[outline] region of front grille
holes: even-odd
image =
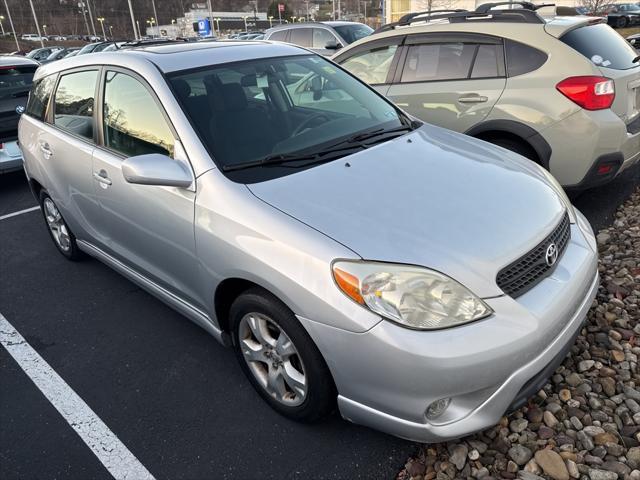
[[[535,286],[543,279],[552,272],[567,247],[570,237],[570,223],[568,215],[566,213],[556,228],[541,242],[529,252],[514,262],[504,268],[498,273],[496,281],[499,287],[508,295],[514,298],[523,294]],[[547,249],[551,243],[555,243],[558,252],[557,259],[550,267],[547,262],[546,257]]]

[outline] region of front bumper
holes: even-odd
[[[598,288],[597,259],[593,234],[581,218],[578,225],[572,225],[572,237],[568,247],[553,273],[534,288],[516,300],[505,296],[485,300],[496,311],[492,317],[464,326],[441,331],[421,332],[404,329],[390,322],[382,321],[365,333],[352,333],[299,317],[322,352],[331,370],[339,392],[338,403],[343,418],[407,439],[423,442],[438,442],[461,437],[493,425],[521,397],[520,393],[532,384],[527,382],[536,377],[570,348],[581,327]],[[450,406],[442,416],[429,422],[424,414],[429,404],[446,397],[452,398]]]

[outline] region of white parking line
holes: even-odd
[[[39,206],[35,206],[30,208],[18,211],[1,216],[0,215],[0,220],[2,220],[16,216],[38,210],[41,208]]]
[[[146,480],[154,480],[153,476],[91,409],[24,339],[2,314],[0,314],[0,342],[14,359],[50,402],[76,432],[115,479]]]

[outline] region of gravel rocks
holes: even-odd
[[[584,327],[567,357],[540,393],[519,410],[502,419],[496,426],[466,438],[444,444],[423,446],[398,475],[398,480],[509,479],[532,480],[640,480],[640,372],[637,365],[640,354],[640,188],[617,212],[612,226],[598,233],[597,242],[600,256],[599,269],[601,285]]]

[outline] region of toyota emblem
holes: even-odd
[[[548,246],[545,253],[545,260],[547,265],[549,266],[553,266],[556,262],[558,258],[558,250],[556,244],[552,242]]]

